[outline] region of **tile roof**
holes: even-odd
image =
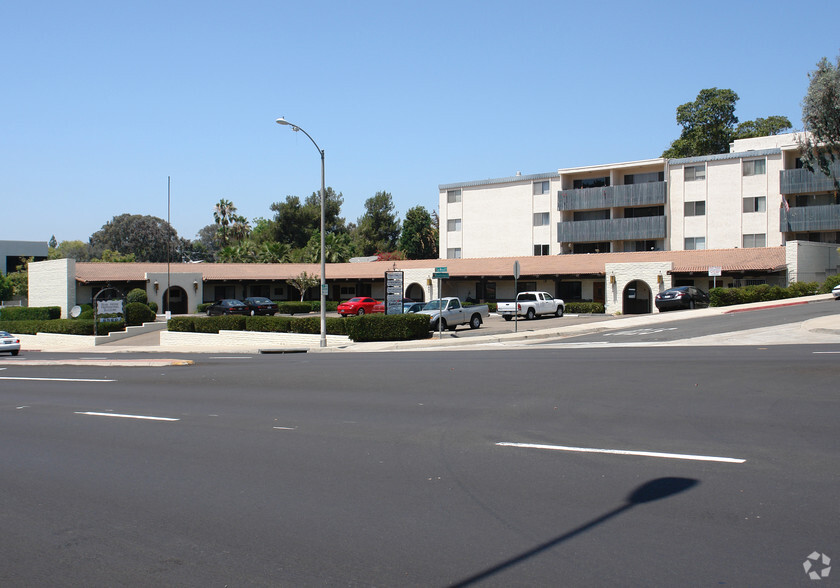
[[[513,263],[519,260],[521,276],[582,275],[604,275],[606,263],[672,262],[674,273],[706,272],[710,266],[720,266],[723,272],[774,272],[783,270],[786,266],[785,247],[709,250],[663,251],[487,258],[382,261],[359,263],[326,264],[326,280],[382,279],[387,270],[433,269],[439,266],[446,266],[451,277],[513,276]],[[311,275],[320,275],[320,264],[314,264],[172,263],[169,268],[171,273],[200,273],[205,281],[280,281],[295,277],[304,271]],[[98,263],[78,262],[76,266],[76,280],[83,283],[103,282],[144,281],[146,273],[167,273],[167,263]]]

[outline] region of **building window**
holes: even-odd
[[[591,188],[604,187],[610,186],[610,177],[603,177],[599,178],[596,178],[573,180],[573,189]]]
[[[605,210],[577,211],[573,212],[573,221],[579,221],[606,220],[610,219],[610,210]]]
[[[766,212],[766,197],[761,196],[759,197],[747,197],[743,199],[743,213],[762,212]]]
[[[759,159],[757,160],[751,160],[743,162],[743,176],[764,175],[766,172],[766,161],[763,159]]]
[[[633,252],[648,251],[661,250],[661,244],[655,240],[637,240],[639,241],[625,242],[625,252]]]
[[[542,256],[549,255],[549,245],[545,244],[541,245],[535,244],[534,247],[534,256]]]
[[[461,189],[456,189],[454,190],[447,190],[447,203],[457,203],[461,202]]]
[[[684,171],[685,175],[685,181],[705,180],[706,176],[706,170],[705,165],[700,165],[698,166],[686,166]]]
[[[565,301],[576,300],[582,300],[582,282],[578,281],[563,281],[558,284],[556,292],[557,292],[557,296]]]
[[[549,225],[550,221],[550,212],[543,212],[541,213],[534,213],[533,218],[533,226],[545,226]]]
[[[340,289],[340,294],[342,298],[346,296],[354,297],[356,293],[356,289],[355,286],[342,286]]]
[[[447,222],[447,228],[448,232],[461,232],[461,219],[449,219]]]
[[[549,181],[543,181],[539,182],[533,182],[533,195],[541,195],[549,193]]]
[[[624,218],[636,218],[660,216],[664,216],[664,206],[647,206],[649,207],[627,208],[624,209]]]
[[[766,247],[766,234],[744,234],[743,237],[743,248]]]
[[[460,259],[461,257],[461,248],[448,248],[447,251],[447,258],[450,259]]]
[[[624,174],[624,184],[626,185],[664,181],[664,171],[660,171],[658,172],[654,172],[634,174]]]
[[[685,243],[684,250],[703,250],[706,248],[705,237],[692,237],[688,238],[685,238]]]
[[[685,202],[684,207],[684,214],[686,217],[691,216],[705,216],[705,201],[696,201],[692,202]]]

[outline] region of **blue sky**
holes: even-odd
[[[290,195],[305,197],[320,188],[320,158],[306,136],[273,123],[280,115],[305,129],[326,153],[326,183],[345,196],[341,215],[353,223],[364,211],[364,202],[380,190],[391,193],[400,216],[416,204],[436,210],[440,184],[658,157],[679,134],[674,111],[706,87],[730,88],[740,95],[736,113],[741,121],[781,114],[801,128],[801,101],[807,89],[807,75],[822,56],[834,60],[840,51],[840,2],[816,1],[804,8],[784,1],[641,2],[336,2],[202,1],[68,2],[34,0],[2,3],[0,46],[3,84],[0,98],[0,240],[84,240],[117,214],[128,213],[167,217],[167,177],[171,177],[171,222],[181,237],[191,238],[212,220],[212,206],[222,198],[230,199],[247,218],[271,217],[270,205]]]

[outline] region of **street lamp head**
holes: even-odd
[[[287,125],[291,126],[291,123],[287,122],[284,117],[279,117],[281,118],[276,119],[276,123],[282,125]]]

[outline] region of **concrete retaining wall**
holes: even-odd
[[[248,331],[221,331],[217,334],[162,331],[160,337],[160,346],[183,346],[186,350],[191,347],[205,347],[228,348],[234,347],[253,348],[320,347],[320,334],[272,333]],[[327,347],[335,347],[350,344],[350,340],[348,336],[327,335]]]

